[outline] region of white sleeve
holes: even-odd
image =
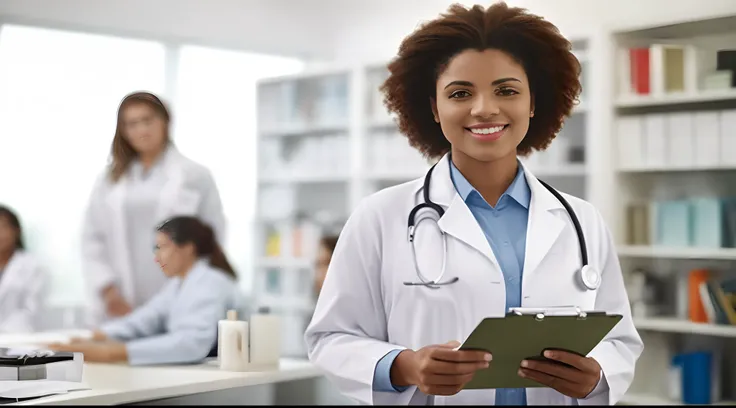
[[[415,392],[417,387],[410,387],[402,393],[373,391],[374,371],[379,360],[392,350],[405,348],[387,342],[387,323],[381,290],[381,238],[379,220],[372,211],[368,198],[355,211],[344,226],[331,260],[324,284],[311,321],[305,333],[309,359],[326,374],[343,394],[364,404],[377,405],[391,404],[404,405],[408,404]]]
[[[94,296],[101,296],[102,289],[116,281],[116,275],[110,264],[109,249],[105,240],[104,227],[107,223],[103,210],[104,206],[102,192],[105,179],[104,174],[95,184],[84,217],[81,242],[82,254],[82,267],[86,286],[90,288]]]
[[[129,314],[120,318],[112,320],[101,327],[100,330],[109,338],[119,341],[129,341],[139,338],[153,336],[164,332],[167,309],[171,306],[172,298],[171,282],[149,300],[149,301],[140,307],[136,308]]]
[[[186,298],[179,298],[173,306],[179,309],[178,313],[187,316],[186,320],[178,319],[169,322],[169,326],[167,330],[151,336],[141,336],[126,343],[129,364],[134,365],[167,364],[178,364],[199,362],[207,356],[217,341],[218,322],[226,314],[229,298],[226,294],[230,287],[224,288],[219,284],[208,285],[207,281],[202,281],[198,283],[200,291],[195,292],[188,292]],[[206,273],[218,273],[212,271]]]
[[[634,378],[636,362],[643,350],[643,343],[634,325],[631,315],[630,306],[616,250],[610,232],[599,215],[600,230],[602,239],[598,240],[601,246],[600,251],[602,255],[602,279],[595,303],[595,309],[613,313],[621,314],[623,318],[591,352],[589,356],[595,359],[602,368],[602,376],[597,387],[586,398],[578,400],[579,405],[615,405],[619,402],[630,386]]]

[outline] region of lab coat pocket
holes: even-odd
[[[530,280],[529,287],[530,291],[524,294],[527,299],[525,306],[532,307],[547,307],[576,306],[586,310],[592,310],[595,305],[597,290],[591,290],[584,286],[581,277],[581,271],[582,265],[579,252],[566,250],[561,245],[550,250],[542,263]]]

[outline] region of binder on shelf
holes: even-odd
[[[506,317],[486,318],[482,320],[459,349],[464,350],[482,350],[490,352],[493,356],[488,368],[476,372],[474,378],[464,387],[467,389],[518,388],[544,387],[544,385],[517,375],[521,362],[526,359],[547,360],[542,354],[547,350],[563,350],[585,356],[609,333],[622,318],[622,315],[594,311],[586,312],[574,306],[543,308],[511,308]]]

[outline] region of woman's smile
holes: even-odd
[[[492,123],[487,123],[483,124],[473,125],[464,129],[474,138],[480,141],[486,142],[487,141],[495,141],[501,138],[505,134],[506,130],[509,126],[509,124]]]

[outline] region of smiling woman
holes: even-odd
[[[518,156],[545,149],[557,135],[581,91],[579,62],[571,52],[571,45],[551,23],[520,8],[511,8],[500,2],[487,8],[452,6],[447,13],[421,26],[404,40],[395,59],[389,65],[390,75],[382,87],[388,109],[397,115],[400,129],[414,147],[430,158],[440,159],[423,178],[378,192],[361,203],[341,231],[306,338],[310,359],[328,374],[344,392],[366,404],[509,405],[614,405],[629,387],[642,344],[631,319],[628,300],[611,235],[597,210],[588,202],[550,188],[519,163]],[[532,359],[518,361],[518,374],[530,388],[464,390],[477,371],[495,369],[493,361],[510,359],[496,350],[457,349],[484,317],[504,317],[511,307],[556,307],[565,305],[622,315],[622,320],[586,357],[556,349],[543,361]],[[420,221],[434,218],[440,232],[417,229]],[[596,271],[597,285],[588,285],[577,279],[591,269]],[[530,333],[507,332],[496,334],[524,340]],[[438,239],[443,242],[442,251],[430,244]]]

